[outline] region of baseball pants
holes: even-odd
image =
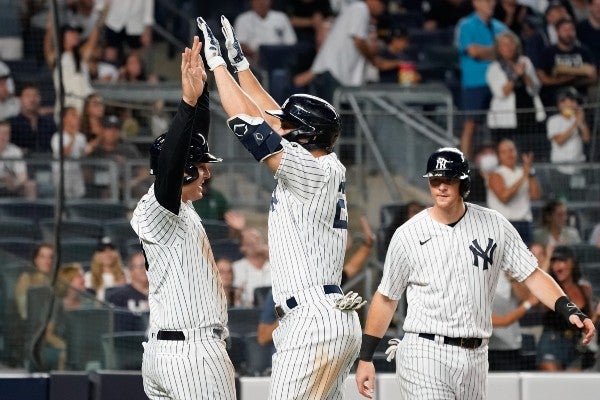
[[[193,399],[214,400],[236,400],[235,390],[234,369],[226,351],[222,330],[215,330],[211,328],[202,329],[183,331],[186,340],[157,340],[157,332],[152,332],[148,341],[143,343],[144,349],[142,371],[144,389],[147,396],[152,400],[164,399],[185,400]]]
[[[415,333],[406,333],[399,346],[396,356],[397,378],[400,383],[402,399],[407,400],[481,400],[486,398],[488,362],[487,357],[487,340],[479,347],[475,349],[468,349],[443,343],[443,337],[436,335],[434,341],[420,337]]]

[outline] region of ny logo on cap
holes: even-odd
[[[452,161],[447,160],[441,157],[438,157],[437,159],[436,168],[434,169],[439,170],[443,170],[447,169],[446,165],[449,163],[452,163]]]

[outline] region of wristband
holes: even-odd
[[[524,301],[521,305],[526,311],[530,309],[532,306],[530,302],[528,301]]]
[[[568,320],[571,315],[576,315],[582,322],[589,317],[581,311],[567,296],[562,296],[557,299],[555,303],[555,311],[561,315]]]
[[[376,349],[378,345],[382,338],[374,336],[367,334],[363,334],[361,346],[359,354],[359,360],[369,362],[371,362]]]

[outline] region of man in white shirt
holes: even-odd
[[[234,279],[233,286],[237,288],[241,289],[240,305],[244,307],[254,307],[254,290],[259,287],[271,286],[271,270],[269,262],[268,246],[263,236],[259,230],[252,228],[248,228],[243,231],[241,235],[241,244],[240,249],[245,257],[233,263]]]
[[[272,4],[272,0],[250,0],[250,10],[239,15],[236,19],[234,25],[243,52],[250,61],[255,63],[258,62],[258,54],[260,46],[265,45],[294,45],[298,41],[294,30],[288,17],[285,13],[271,9]]]
[[[27,169],[24,161],[18,161],[13,159],[23,159],[23,151],[18,147],[10,142],[11,127],[9,123],[5,121],[0,121],[0,197],[11,196],[23,196],[27,199],[35,199],[36,195],[36,186],[35,181],[28,179]]]

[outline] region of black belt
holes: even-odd
[[[159,330],[156,336],[157,340],[178,341],[183,341],[185,340],[185,336],[183,332],[182,331],[166,330]]]
[[[341,288],[337,285],[323,285],[324,293],[327,294],[331,294],[336,293],[343,294]],[[290,310],[298,306],[298,302],[294,296],[292,296],[285,301],[287,307]],[[278,319],[282,319],[285,315],[284,309],[280,305],[276,305],[274,310],[275,314]]]
[[[443,336],[444,344],[456,346],[469,349],[474,349],[480,347],[483,341],[481,338],[459,338]],[[419,333],[418,336],[425,339],[431,340],[435,340],[435,334]]]
[[[156,335],[156,340],[177,341],[183,341],[187,339],[182,331],[175,330],[159,330]],[[212,331],[213,336],[220,339],[223,333],[223,328],[213,328]]]

